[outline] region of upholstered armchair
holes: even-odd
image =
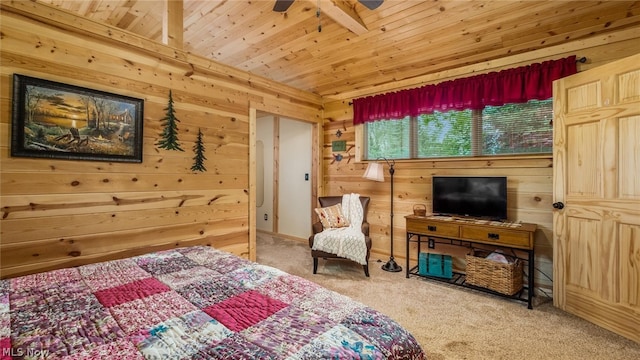
[[[309,245],[311,249],[311,254],[313,258],[313,273],[317,274],[318,260],[320,258],[326,259],[333,258],[349,260],[331,253],[323,251],[315,250],[313,248],[315,235],[323,231],[323,224],[319,221],[312,225],[312,230],[313,234],[309,237]],[[369,273],[368,262],[370,254],[370,250],[372,245],[371,239],[369,236],[369,224],[367,221],[367,213],[370,197],[366,197],[360,196],[359,199],[362,205],[363,211],[363,219],[361,227],[362,232],[364,235],[364,240],[366,244],[366,256],[367,264],[362,266],[366,276],[369,277]],[[324,196],[318,198],[320,206],[324,208],[342,203],[342,196]]]

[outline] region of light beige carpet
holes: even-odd
[[[312,274],[312,260],[308,244],[259,233],[257,241],[257,261],[315,282],[327,288],[348,296],[389,316],[412,332],[431,360],[448,359],[624,359],[640,359],[640,345],[553,307],[551,299],[536,296],[533,310],[528,310],[526,303],[497,297],[476,291],[413,277],[407,280],[404,272],[396,273],[384,272],[380,267],[389,259],[370,259],[370,278],[366,278],[360,265],[349,261],[320,259],[317,275]]]

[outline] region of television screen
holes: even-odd
[[[434,176],[432,180],[433,213],[437,215],[458,216],[464,216],[503,221],[507,219],[507,181],[506,177],[439,176]]]

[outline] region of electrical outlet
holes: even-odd
[[[268,220],[268,216],[265,212],[264,216],[264,220],[267,221]]]
[[[430,238],[428,240],[428,248],[433,249],[435,248],[435,243],[434,239]]]

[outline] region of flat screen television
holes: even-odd
[[[433,186],[432,189],[433,206],[432,210],[435,215],[469,217],[503,221],[507,220],[507,177],[459,176],[433,176],[432,181]]]

